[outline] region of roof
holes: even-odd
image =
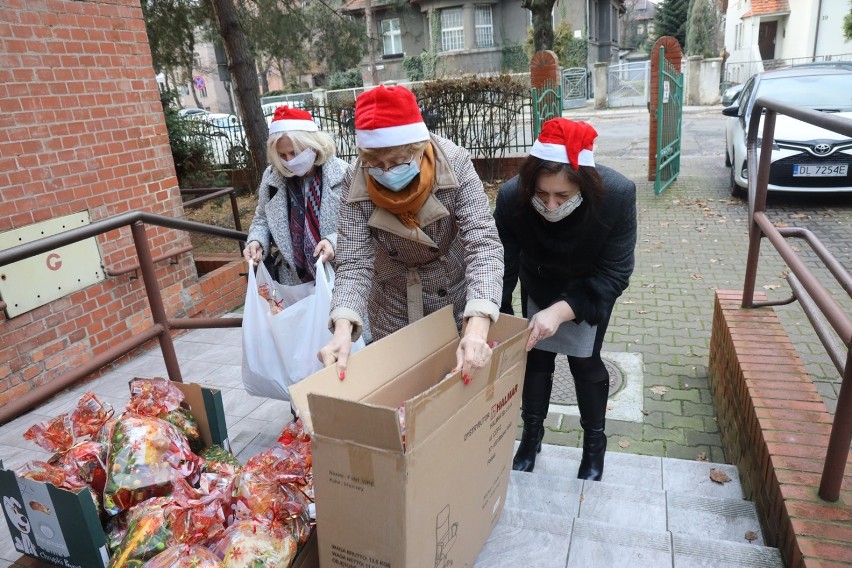
[[[741,18],[745,18],[755,16],[763,16],[785,14],[790,14],[790,9],[788,0],[752,0],[752,8],[741,16]]]

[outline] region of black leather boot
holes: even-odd
[[[525,376],[522,398],[522,417],[524,424],[521,440],[513,461],[513,470],[517,471],[532,472],[534,468],[537,454],[541,451],[541,446],[544,433],[544,422],[547,416],[552,386],[552,373],[538,372],[528,372]]]
[[[583,450],[581,462],[577,475],[578,479],[600,481],[603,473],[605,452],[607,444],[607,438],[605,434],[605,417],[607,401],[609,390],[609,382],[608,377],[606,381],[592,382],[579,381],[575,380],[575,387],[581,418],[580,422],[584,432],[583,439]]]

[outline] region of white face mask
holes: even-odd
[[[582,194],[579,192],[554,210],[549,210],[543,201],[537,196],[533,196],[531,202],[536,211],[546,220],[550,222],[556,222],[561,221],[577,209],[583,202]]]
[[[295,175],[298,177],[304,176],[314,165],[316,157],[316,152],[312,149],[309,148],[302,151],[291,160],[287,161],[282,159],[282,164]]]

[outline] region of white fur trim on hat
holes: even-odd
[[[537,140],[533,144],[529,154],[544,160],[562,163],[570,163],[567,153],[566,147],[562,144],[557,144],[543,143]],[[595,167],[593,151],[584,149],[579,152],[578,157],[578,165]]]
[[[272,134],[280,132],[301,131],[314,132],[318,131],[317,125],[311,120],[287,119],[273,120],[269,127],[269,134]]]
[[[356,143],[359,148],[383,148],[403,145],[411,143],[429,140],[429,132],[424,122],[416,122],[409,124],[379,128],[372,130],[356,130]]]

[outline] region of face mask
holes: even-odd
[[[577,209],[583,201],[582,194],[578,192],[577,194],[555,209],[549,210],[543,201],[537,196],[533,196],[531,202],[536,211],[546,220],[550,222],[558,222],[565,218]]]
[[[383,171],[381,168],[375,167],[368,168],[368,172],[373,178],[377,182],[386,188],[394,192],[402,191],[420,172],[418,164],[413,160],[405,164],[401,164],[392,168],[393,171]]]
[[[316,152],[311,149],[305,149],[289,161],[282,159],[283,165],[295,175],[298,177],[302,177],[313,167],[316,157]]]

